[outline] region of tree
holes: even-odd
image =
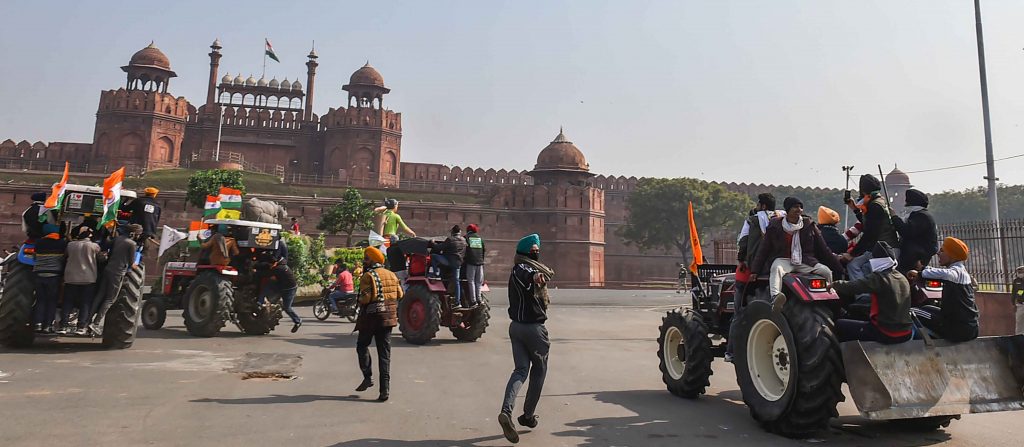
[[[749,198],[742,194],[729,191],[719,185],[691,178],[661,179],[640,179],[635,191],[629,196],[627,203],[629,213],[626,224],[618,230],[619,236],[623,237],[627,244],[634,244],[642,250],[654,249],[677,250],[684,259],[691,253],[689,238],[688,203],[693,201],[695,221],[701,241],[709,241],[709,236],[727,230],[738,229],[752,204]]]
[[[187,202],[199,208],[204,208],[207,195],[217,195],[222,186],[240,190],[244,194],[245,190],[242,178],[242,171],[238,170],[214,169],[196,171],[189,178],[186,198]]]
[[[373,205],[371,201],[362,199],[361,193],[357,189],[349,187],[345,192],[341,202],[334,205],[325,212],[316,228],[331,234],[343,234],[347,235],[346,246],[352,246],[352,234],[358,230],[368,231],[372,229]]]

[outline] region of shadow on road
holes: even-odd
[[[277,404],[286,404],[309,403],[317,401],[344,401],[355,402],[378,403],[375,399],[376,395],[365,397],[361,397],[357,395],[338,396],[320,395],[292,395],[294,396],[276,394],[263,397],[239,398],[204,398],[191,400],[190,402],[197,403],[214,403],[228,405],[254,405]]]
[[[390,447],[394,446],[401,447],[476,447],[480,443],[490,442],[498,440],[504,441],[503,435],[499,435],[480,437],[462,440],[431,440],[411,441],[371,438],[348,441],[332,445],[329,447],[385,446]],[[520,431],[521,434],[526,432]]]

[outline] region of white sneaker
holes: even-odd
[[[725,353],[724,357],[724,361],[728,363],[733,363],[734,357],[735,356],[731,353]]]

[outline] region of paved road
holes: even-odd
[[[141,330],[135,347],[126,351],[103,351],[94,343],[47,342],[30,351],[0,352],[0,446],[70,445],[247,446],[507,446],[495,421],[504,384],[512,367],[506,335],[507,322],[500,290],[495,290],[493,329],[477,343],[459,343],[445,331],[431,346],[415,347],[394,339],[392,401],[375,403],[376,390],[359,395],[352,391],[359,381],[350,323],[308,321],[297,335],[282,329],[267,337],[244,337],[233,326],[216,338],[200,339],[186,335],[179,315],[169,315],[167,328],[157,331]],[[844,446],[1018,446],[1024,433],[1019,413],[967,416],[945,432],[924,434],[895,433],[887,424],[871,423],[857,417],[852,404],[846,403],[834,427],[812,441],[793,441],[764,433],[752,421],[742,403],[730,365],[717,361],[708,395],[694,402],[676,398],[665,391],[658,373],[655,340],[662,310],[681,300],[672,292],[556,291],[549,329],[553,343],[548,381],[540,407],[541,425],[533,432],[523,434],[522,446],[673,446],[699,444],[703,446],[783,446],[816,443]],[[251,372],[295,374],[295,380],[242,379]],[[298,309],[301,315],[312,315],[309,307]]]

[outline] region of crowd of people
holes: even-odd
[[[971,278],[964,264],[970,253],[968,246],[959,239],[948,237],[939,242],[936,223],[928,210],[928,195],[915,189],[907,190],[903,215],[894,215],[884,195],[882,182],[870,174],[859,178],[859,195],[845,199],[857,222],[844,232],[839,229],[839,213],[824,206],[818,207],[816,223],[804,213],[804,205],[800,199],[788,196],[783,202],[783,209],[776,209],[776,198],[768,193],[759,194],[757,206],[744,222],[738,237],[737,298],[733,329],[745,304],[755,298],[751,285],[766,277],[773,310],[779,313],[786,304],[786,296],[781,289],[784,276],[790,272],[815,274],[826,280],[827,288],[836,292],[847,307],[835,325],[839,341],[855,340],[897,343],[909,340],[926,330],[937,336],[953,341],[966,341],[978,337],[978,312]],[[919,285],[924,279],[942,283],[942,295],[938,303],[926,302]],[[938,266],[928,266],[937,254]],[[732,353],[729,345],[726,357],[731,362]],[[914,326],[915,317],[923,327]],[[860,315],[858,308],[868,310]]]

